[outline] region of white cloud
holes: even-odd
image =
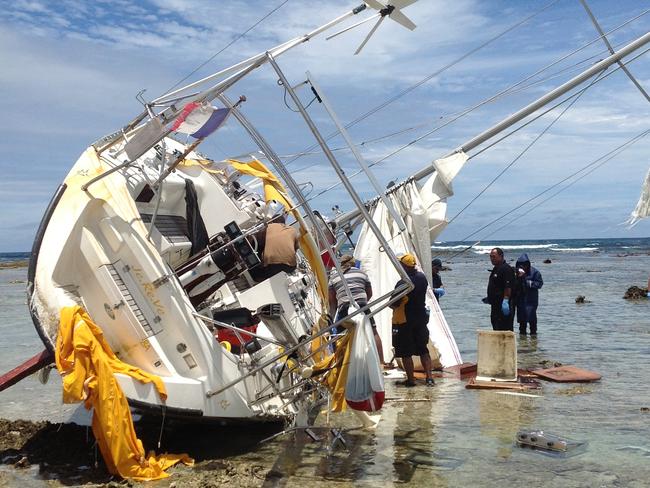
[[[0,225],[3,236],[25,222],[38,222],[51,193],[83,148],[95,139],[120,127],[141,109],[133,96],[145,87],[148,99],[158,95],[229,43],[282,2],[154,0],[149,2],[64,0],[55,2],[21,0],[4,6],[0,14],[0,82],[5,112],[0,125],[3,132],[1,166],[10,176],[0,188],[5,207],[18,217]],[[386,20],[359,57],[351,55],[371,27],[369,23],[330,41],[316,38],[278,60],[292,83],[304,79],[306,69],[314,75],[344,122],[350,121],[424,79],[531,13],[526,7],[514,3],[499,12],[493,3],[468,0],[442,3],[423,0],[404,10],[418,25],[414,33]],[[407,144],[456,113],[503,89],[596,36],[579,4],[562,3],[474,54],[350,129],[353,138],[359,142],[413,126],[418,128],[362,147],[363,154],[370,163]],[[494,215],[527,198],[647,127],[650,114],[646,103],[620,72],[590,90],[535,147],[481,198],[442,238],[463,237],[489,214]],[[568,70],[557,77],[483,107],[404,150],[373,169],[382,184],[412,173],[539,96],[542,88],[552,88],[576,73]],[[597,226],[584,221],[600,211],[604,220],[616,221],[634,206],[647,165],[647,141],[636,146],[560,196],[584,214],[581,235]],[[195,79],[305,32],[352,7],[347,0],[289,2],[191,78]],[[243,110],[280,153],[297,152],[313,144],[313,137],[284,105],[282,89],[276,85],[276,74],[266,66],[228,94],[249,96]],[[550,114],[468,163],[455,184],[456,196],[450,200],[451,213],[458,210],[523,149],[552,118]],[[307,171],[296,171],[297,181],[311,181],[317,186],[312,195],[336,182],[332,171],[322,155],[298,160],[292,169],[319,162]],[[597,4],[591,6],[606,30],[641,12],[641,6],[630,0],[611,5]],[[241,131],[233,129],[205,145],[219,155],[238,154],[255,148]],[[534,212],[539,223],[534,232],[556,232],[557,208],[549,204]],[[612,42],[625,43],[644,30],[643,18],[612,37]],[[650,90],[650,73],[645,56],[629,67],[645,87]],[[325,135],[334,128],[322,108],[315,104],[308,109]],[[29,248],[29,231],[22,229],[11,245],[0,240],[0,249]],[[333,201],[349,202],[340,188],[315,200],[327,211]],[[603,51],[599,44],[550,71],[557,71]],[[368,196],[372,190],[363,177],[353,179],[360,192]],[[350,155],[340,152],[342,165],[350,172],[357,167]],[[602,204],[604,188],[613,190],[610,206]],[[516,230],[527,238],[532,230],[518,224]],[[29,206],[15,189],[20,187],[31,200]],[[593,188],[601,188],[596,206]],[[312,94],[300,91],[307,102]],[[343,145],[339,137],[331,146]]]

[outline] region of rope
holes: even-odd
[[[160,98],[164,97],[168,93],[169,93],[194,74],[235,43],[242,38],[261,23],[286,4],[290,0],[284,0],[284,1],[265,15],[245,31],[237,36],[225,46],[204,62],[198,66],[187,75],[167,90]]]
[[[580,98],[584,93],[598,81],[604,72],[600,75],[578,93],[574,98],[540,133],[500,172],[476,195],[457,213],[449,221],[447,225],[451,224],[499,179],[530,149],[539,141]],[[499,141],[493,144],[472,155],[468,160],[480,154],[491,147]],[[522,125],[503,138],[508,137],[513,134],[522,129],[526,125]],[[544,112],[532,120],[536,120],[546,113]]]

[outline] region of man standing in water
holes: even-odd
[[[442,262],[439,258],[432,259],[432,280],[431,287],[433,291],[435,297],[438,302],[441,297],[445,295],[445,291],[439,272],[442,268]]]
[[[542,275],[536,268],[532,267],[528,256],[524,253],[518,259],[516,263],[516,288],[515,299],[517,320],[520,334],[525,335],[527,326],[529,323],[531,335],[537,335],[537,316],[536,312],[538,305],[538,290],[542,288],[543,284]]]
[[[514,273],[512,267],[505,262],[503,250],[497,247],[491,250],[490,255],[490,260],[494,267],[490,273],[487,290],[487,300],[491,307],[491,313],[490,317],[493,330],[513,330],[513,315],[511,312],[510,302],[514,280]]]
[[[434,381],[432,375],[432,362],[427,347],[429,339],[428,320],[429,316],[425,304],[426,291],[428,286],[426,275],[416,269],[416,258],[409,253],[400,258],[400,263],[414,285],[414,289],[400,300],[391,306],[394,310],[394,316],[403,316],[404,320],[393,320],[393,343],[396,358],[401,358],[407,377],[406,381],[396,383],[401,386],[411,387],[416,386],[414,374],[414,365],[412,356],[418,355],[426,376],[426,386],[434,386]],[[396,288],[405,283],[401,280],[396,284]]]

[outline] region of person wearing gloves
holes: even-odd
[[[537,315],[536,313],[538,305],[538,290],[542,288],[543,284],[542,275],[536,268],[532,267],[528,255],[524,253],[518,259],[516,263],[515,294],[514,302],[516,305],[516,315],[520,334],[525,335],[528,323],[530,330],[530,335],[537,335]]]
[[[435,297],[437,301],[443,296],[445,295],[445,291],[439,272],[442,267],[442,263],[440,259],[436,258],[432,260],[432,278],[431,287],[433,291]]]
[[[490,255],[490,261],[494,267],[490,272],[487,290],[487,301],[491,306],[491,312],[490,317],[493,330],[513,330],[513,317],[510,300],[514,283],[514,270],[505,262],[503,250],[497,247],[491,250]]]

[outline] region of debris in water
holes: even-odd
[[[591,301],[586,299],[587,298],[583,295],[578,295],[575,299],[575,303],[579,304],[590,303],[591,303]]]
[[[540,430],[520,430],[516,436],[516,445],[523,448],[528,448],[544,452],[564,455],[571,451],[586,444],[585,442],[572,440]]]

